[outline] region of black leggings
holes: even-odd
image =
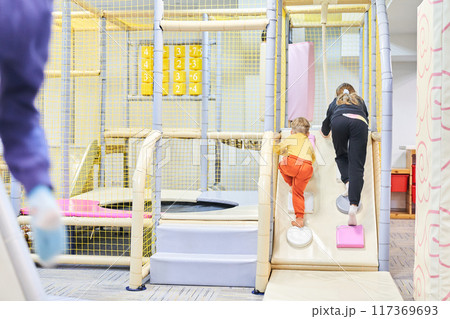
[[[364,182],[364,167],[366,158],[368,134],[368,125],[361,120],[349,118],[342,115],[333,119],[331,124],[332,130],[332,138],[336,156],[335,160],[341,175],[341,180],[345,183],[349,182],[349,200],[351,205],[359,205],[362,190]]]

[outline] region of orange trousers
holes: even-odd
[[[311,178],[313,173],[313,169],[311,161],[304,160],[292,155],[287,156],[289,157],[283,157],[282,161],[278,165],[280,172],[287,184],[292,187],[292,193],[293,205],[296,217],[297,218],[303,218],[304,216],[305,206],[304,191],[308,183]]]

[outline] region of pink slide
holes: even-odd
[[[315,92],[315,78],[314,55],[314,48],[312,42],[300,42],[302,43],[289,44],[289,50],[288,57],[289,61],[288,74],[288,99],[287,104],[288,120],[292,120],[298,117],[304,117],[310,121],[313,121],[314,96]]]

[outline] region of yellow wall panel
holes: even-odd
[[[190,70],[201,70],[202,68],[202,59],[198,58],[191,58],[190,61],[189,66]]]
[[[201,57],[202,55],[202,47],[199,45],[191,45],[189,49],[189,56],[192,57]]]
[[[186,57],[185,56],[185,46],[175,46],[174,49],[174,56],[178,58]]]
[[[190,72],[189,75],[189,81],[191,82],[198,83],[202,81],[202,72],[200,71],[196,71],[194,72]]]
[[[201,83],[189,83],[189,94],[194,96],[202,94],[202,88]]]
[[[141,93],[144,97],[145,96],[153,95],[153,83],[141,83]]]
[[[183,58],[175,58],[174,61],[174,69],[179,70],[184,70],[185,68],[185,59]]]
[[[143,58],[153,58],[153,46],[142,46],[141,49],[141,53]]]
[[[173,86],[173,94],[176,95],[185,95],[186,93],[186,84],[184,83],[174,83]]]
[[[182,83],[186,81],[186,72],[184,71],[174,71],[174,77],[173,81],[178,83]]]

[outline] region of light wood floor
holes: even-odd
[[[138,292],[130,292],[125,289],[128,284],[129,274],[127,267],[109,269],[102,267],[69,266],[71,267],[60,267],[53,269],[38,269],[44,288],[49,295],[75,299],[104,301],[113,300],[151,300],[156,301],[169,300],[192,301],[257,301],[262,300],[263,296],[252,294],[252,288],[246,288],[183,286],[155,285],[146,284],[146,290]],[[413,277],[414,255],[414,220],[406,220],[396,219],[391,221],[390,272],[400,291],[404,300],[413,300]]]

